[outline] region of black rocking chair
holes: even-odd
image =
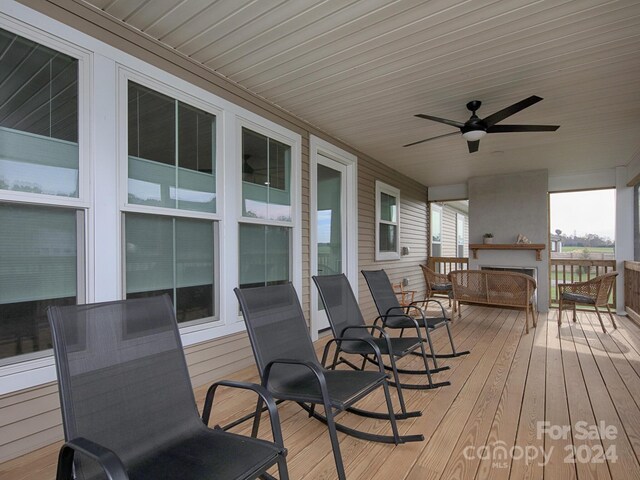
[[[323,367],[331,343],[342,339],[332,339],[325,349],[322,364],[318,361],[295,289],[289,284],[234,290],[239,301],[263,386],[277,399],[294,401],[315,418],[327,424],[338,475],[341,480],[346,479],[337,435],[337,431],[362,439],[393,444],[424,440],[423,435],[399,436],[386,376],[382,368],[378,371],[329,370]],[[334,415],[345,410],[362,416],[390,420],[392,435],[386,436],[359,431],[335,422]],[[352,405],[380,387],[384,390],[388,413],[384,414],[357,409]],[[381,363],[381,352],[375,343],[362,339],[375,353]],[[254,419],[254,431],[258,428],[262,406],[258,405]],[[314,409],[317,405],[324,406],[324,416]],[[350,339],[353,343],[359,340]]]
[[[334,337],[339,338],[365,338],[377,345],[381,353],[389,357],[390,366],[384,366],[393,372],[393,382],[389,382],[391,386],[396,386],[402,413],[395,415],[399,418],[404,417],[418,416],[421,412],[407,412],[401,388],[414,389],[431,389],[449,385],[450,382],[434,383],[431,374],[419,324],[415,319],[411,319],[416,336],[399,338],[389,336],[383,327],[376,325],[366,325],[354,294],[348,280],[344,274],[339,275],[316,276],[312,277],[317,287],[325,309]],[[400,359],[415,352],[422,356],[425,370],[402,370],[403,373],[427,375],[428,384],[413,384],[401,383],[399,377],[399,370],[396,364],[396,358]],[[364,358],[360,368],[346,359],[340,357],[340,362],[360,370],[364,369],[367,360],[377,364],[377,360],[372,361],[369,356],[374,353],[367,343],[342,341],[337,343],[333,364],[337,364],[340,351],[351,354],[358,354]],[[376,331],[380,336],[373,336]]]
[[[253,390],[268,405],[275,443],[208,428],[199,416],[170,299],[164,296],[95,304],[49,308],[48,315],[52,331],[66,443],[59,452],[57,480],[107,478],[111,480],[184,479],[274,479],[266,471],[277,463],[281,480],[288,480],[286,456],[275,402],[269,393],[259,385],[225,381],[216,383],[212,388],[227,386]]]
[[[433,372],[450,368],[447,366],[438,368],[437,358],[451,358],[471,353],[469,351],[457,352],[455,347],[450,329],[450,320],[447,316],[443,305],[437,300],[431,299],[415,302],[405,307],[400,306],[388,276],[384,270],[364,271],[362,273],[367,283],[379,314],[377,321],[382,320],[383,327],[388,328],[401,329],[401,337],[404,329],[413,328],[414,320],[410,314],[414,313],[416,319],[424,328],[434,366]],[[452,354],[436,354],[432,342],[430,332],[442,326],[446,327],[452,351]],[[437,304],[441,311],[441,316],[433,317],[425,316],[425,309],[420,307],[431,302]]]

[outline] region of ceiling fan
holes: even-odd
[[[514,114],[542,100],[542,98],[534,95],[490,115],[482,119],[477,116],[476,111],[481,107],[481,102],[477,100],[470,101],[466,106],[472,113],[471,117],[464,123],[433,116],[422,114],[414,115],[418,117],[453,126],[459,128],[462,135],[468,142],[468,147],[470,154],[478,151],[480,139],[488,133],[533,132],[554,131],[558,129],[559,125],[497,125],[497,123]],[[454,132],[403,145],[406,147],[426,142],[431,140],[459,134]]]

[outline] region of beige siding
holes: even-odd
[[[417,298],[423,298],[425,286],[419,264],[426,263],[427,253],[427,192],[426,187],[373,160],[360,157],[358,161],[358,190],[359,210],[358,215],[359,232],[359,269],[385,269],[393,283],[398,282],[405,278],[409,280],[408,290],[417,290]],[[400,247],[409,247],[410,253],[399,260],[379,262],[375,261],[375,180],[380,180],[400,190],[401,205],[400,216]],[[372,320],[377,316],[376,310],[364,278],[359,275],[359,299],[364,316],[367,321]]]
[[[456,211],[447,205],[443,205],[442,210],[442,256],[449,257],[457,257],[457,236]]]
[[[365,156],[287,113],[248,93],[243,89],[136,31],[72,0],[58,0],[47,2],[36,0],[24,0],[23,3],[71,26],[254,112],[302,135],[302,239],[303,309],[308,320],[310,304],[309,182],[310,178],[309,143],[310,134],[314,134],[358,156],[359,236],[359,269],[385,268],[394,283],[408,277],[410,289],[417,290],[420,297],[424,292],[424,284],[418,264],[427,261],[427,218],[426,187]],[[61,439],[62,431],[57,386],[52,383],[0,397],[0,463]],[[187,347],[186,356],[193,385],[198,386],[214,381],[253,364],[253,357],[246,334],[242,333]],[[389,262],[374,262],[375,180],[381,180],[401,189],[401,246],[408,246],[412,252],[400,260]],[[361,301],[367,320],[375,317],[375,309],[362,276],[359,284]]]
[[[463,214],[465,219],[464,236],[464,256],[468,258],[468,238],[469,234],[468,215],[445,203],[443,204],[437,204],[442,206],[442,252],[441,256],[446,257],[457,257],[457,216],[459,213]]]

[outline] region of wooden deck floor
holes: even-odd
[[[580,312],[578,324],[565,323],[558,331],[556,311],[540,317],[538,328],[523,336],[524,315],[516,311],[477,307],[465,307],[462,319],[454,323],[454,334],[458,349],[471,351],[471,355],[443,361],[452,368],[436,375],[438,381],[450,380],[452,385],[432,391],[405,391],[408,407],[423,411],[422,417],[398,422],[402,433],[423,433],[426,441],[396,446],[371,443],[340,435],[342,452],[348,479],[522,479],[526,478],[567,479],[640,479],[640,329],[625,318],[616,317],[620,329],[603,335],[594,314]],[[282,404],[280,409],[291,479],[330,479],[336,477],[329,441],[324,426],[310,419],[295,404]],[[57,445],[52,445],[31,454],[0,465],[0,478],[16,480],[54,479]],[[251,410],[253,397],[225,390],[220,395],[214,411],[213,421],[223,423]],[[370,431],[389,432],[388,423],[344,414],[339,417],[344,423]],[[382,410],[382,395],[374,395],[360,403],[361,407]],[[446,334],[443,330],[434,335],[439,351],[446,351]],[[242,380],[256,380],[255,372],[250,368],[233,377]],[[548,434],[539,433],[539,424],[546,420],[552,428]],[[205,389],[200,387],[196,392],[198,403],[202,405]],[[594,433],[593,425],[603,425],[607,430]],[[249,425],[235,429],[245,433]],[[564,426],[567,436],[560,435]],[[269,437],[266,430],[260,436]]]

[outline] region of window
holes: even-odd
[[[458,212],[456,215],[457,233],[456,231],[457,243],[457,257],[465,257],[465,232],[466,216]]]
[[[239,283],[241,288],[285,283],[291,280],[291,240],[292,230],[291,165],[291,146],[249,129],[242,127],[242,218],[239,225]]]
[[[50,305],[65,305],[74,304],[78,301],[80,280],[78,264],[84,264],[78,252],[79,234],[83,229],[82,215],[71,209],[12,204],[0,204],[0,223],[2,230],[0,237],[0,336],[0,360],[16,356],[51,349],[52,343],[45,309]]]
[[[215,222],[197,219],[130,213],[125,213],[126,266],[126,298],[134,298],[165,294],[169,295],[173,301],[178,321],[183,322],[204,319],[210,319],[215,316],[214,264]]]
[[[240,248],[239,246],[240,262],[239,283],[241,288],[282,284],[290,281],[290,228],[286,227],[249,224],[240,223],[239,228]]]
[[[211,213],[216,213],[215,153],[216,149],[216,116],[133,82],[128,81],[128,203]]]
[[[442,256],[442,206],[433,204],[431,206],[431,257],[438,257]]]
[[[291,147],[275,140],[246,128],[242,128],[242,213],[243,217],[275,221],[291,222]]]
[[[0,120],[0,189],[61,197],[79,197],[78,99],[78,60],[4,30],[0,29]]]
[[[387,260],[395,260],[400,259],[400,215],[399,211],[400,199],[400,190],[377,180],[376,182],[376,244],[375,257],[376,261]]]
[[[51,348],[51,336],[46,316],[46,308],[50,305],[67,305],[84,301],[84,211],[81,205],[80,158],[80,127],[78,101],[80,60],[5,30],[0,29],[0,226],[0,351],[0,364],[27,360]]]
[[[171,297],[179,323],[208,321],[218,318],[216,304],[217,233],[216,210],[216,116],[208,112],[129,80],[127,84],[127,132],[128,178],[127,205],[124,215],[124,244],[125,272],[124,286],[126,298],[167,294]]]

